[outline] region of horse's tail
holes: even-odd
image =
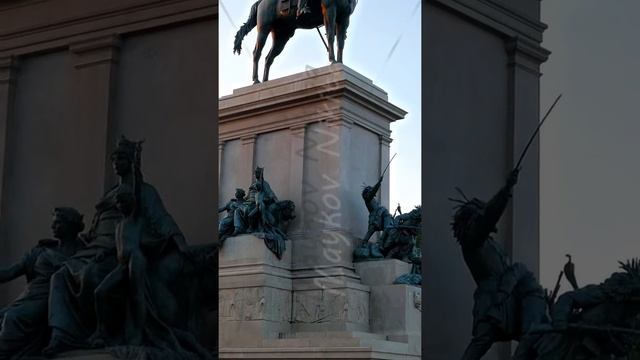
[[[258,6],[262,0],[258,0],[257,2],[252,5],[249,16],[248,20],[241,26],[239,30],[236,34],[234,44],[234,53],[240,54],[242,47],[242,41],[245,36],[257,25],[257,18]]]

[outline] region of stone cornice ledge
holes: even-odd
[[[452,9],[485,25],[509,37],[523,36],[528,38],[538,44],[542,42],[542,34],[548,26],[537,19],[532,19],[502,4],[489,0],[426,0],[430,2],[439,4],[447,8]]]
[[[144,4],[110,10],[103,10],[74,17],[57,19],[46,23],[27,25],[17,28],[0,31],[0,55],[22,55],[66,47],[70,43],[82,41],[86,38],[91,38],[116,34],[122,34],[199,19],[217,17],[218,11],[217,1],[207,0],[158,0]],[[31,4],[35,6],[49,2],[53,4],[56,1],[38,1]],[[9,8],[0,10],[8,12],[13,9]]]
[[[549,51],[535,44],[521,38],[509,39],[505,44],[509,59],[508,66],[517,67],[530,73],[537,76],[541,76],[540,69],[540,64],[546,61],[550,55]]]

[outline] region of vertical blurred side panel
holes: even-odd
[[[549,54],[539,46],[545,26],[539,20],[539,2],[490,0],[481,2],[458,0],[429,0],[423,3],[423,125],[422,129],[424,234],[423,239],[423,353],[430,359],[452,359],[460,357],[471,338],[474,283],[450,227],[454,204],[448,198],[460,197],[453,187],[461,187],[469,198],[476,197],[486,202],[501,187],[537,124],[539,117],[539,66]],[[511,203],[500,221],[495,239],[500,242],[513,261],[522,261],[537,275],[539,258],[539,191],[538,186],[539,168],[538,143],[537,139],[529,152]],[[493,345],[487,359],[509,359],[510,343]]]
[[[146,180],[158,190],[166,208],[175,219],[191,245],[215,242],[217,228],[218,148],[217,143],[218,99],[218,0],[94,0],[3,1],[0,5],[0,249],[0,262],[5,265],[17,262],[39,239],[50,237],[51,210],[57,206],[74,206],[84,214],[85,224],[89,225],[97,202],[116,181],[109,157],[120,134],[135,140],[143,140],[142,169]],[[25,285],[23,279],[0,285],[0,308],[16,298]],[[217,298],[210,300],[213,309],[206,334],[208,346],[217,344]],[[217,275],[211,279],[217,289]]]

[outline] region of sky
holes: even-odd
[[[390,155],[397,154],[390,167],[390,207],[394,208],[400,202],[404,211],[420,204],[421,194],[421,13],[421,0],[406,0],[395,2],[393,11],[397,15],[390,18],[386,12],[388,1],[378,0],[364,0],[359,2],[351,19],[347,34],[343,58],[344,64],[365,76],[388,93],[389,101],[408,112],[405,118],[391,125],[392,139]],[[255,28],[243,41],[243,50],[240,56],[233,54],[233,40],[238,29],[247,20],[253,0],[224,0],[220,3],[219,38],[219,95],[223,96],[231,94],[233,89],[251,85],[252,51],[256,38]],[[271,67],[270,80],[306,71],[308,66],[316,68],[329,65],[327,52],[316,30],[298,30]],[[264,60],[272,41],[269,37],[260,64],[259,73],[261,79]]]
[[[600,282],[617,269],[617,261],[640,256],[640,160],[640,122],[638,118],[640,103],[640,43],[637,38],[640,33],[640,2],[636,0],[618,0],[605,3],[599,0],[542,1],[542,21],[549,26],[544,35],[543,47],[553,52],[548,61],[542,66],[541,89],[541,114],[545,111],[559,93],[564,95],[541,130],[541,281],[544,286],[553,287],[558,273],[566,261],[565,254],[572,254],[579,284]],[[565,282],[562,288],[567,289],[569,285]]]

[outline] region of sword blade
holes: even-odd
[[[329,48],[328,45],[320,31],[319,27],[320,26],[316,27],[316,31],[317,30],[320,37],[323,43],[324,44],[327,51],[328,52],[329,52]]]
[[[397,154],[398,153],[395,153],[388,163],[384,170],[383,171],[381,175],[381,176],[385,176],[384,175],[389,167],[390,165],[390,164]]]
[[[533,142],[533,141],[539,132],[540,129],[543,124],[553,109],[560,99],[562,95],[561,93],[555,100],[551,106],[547,111],[541,122],[538,125],[536,129],[532,135],[529,141],[522,152],[517,164],[514,169],[519,169],[524,158],[529,148]]]

